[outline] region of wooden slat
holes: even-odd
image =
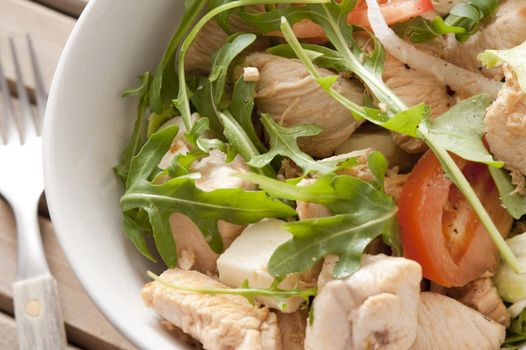
[[[69,341],[84,348],[97,350],[112,349],[133,349],[134,347],[117,332],[108,322],[98,310],[85,293],[73,273],[58,243],[49,220],[42,218],[40,223],[46,254],[52,273],[58,281],[62,307]],[[10,209],[4,201],[0,201],[0,266],[2,266],[2,273],[0,273],[0,309],[12,315],[12,294],[11,285],[15,278],[16,266],[16,234],[15,225]]]
[[[19,350],[17,336],[16,323],[14,319],[8,315],[0,312],[0,349],[5,350]],[[66,350],[79,350],[79,348],[74,346],[68,345]]]
[[[79,17],[81,13],[87,4],[89,0],[34,0],[54,9],[74,17]]]
[[[0,57],[8,79],[14,80],[14,69],[8,43],[8,37],[13,37],[18,50],[25,83],[30,88],[34,86],[34,81],[30,64],[28,50],[24,34],[28,33],[32,36],[36,52],[41,68],[45,86],[49,87],[57,63],[66,41],[75,23],[75,19],[34,2],[23,0],[0,0]]]

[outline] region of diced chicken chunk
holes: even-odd
[[[414,106],[424,102],[431,107],[431,116],[438,116],[447,111],[449,102],[446,85],[438,80],[435,76],[409,67],[402,62],[387,53],[384,68],[383,78],[387,86],[409,106]],[[426,148],[423,140],[396,133],[392,133],[395,143],[405,151],[411,153],[417,153],[422,152]]]
[[[476,310],[495,321],[507,327],[510,322],[510,315],[499,294],[490,277],[485,277],[474,280],[463,287],[448,289],[447,294],[463,304]]]
[[[257,308],[253,306],[243,297],[235,295],[219,295],[203,294],[179,291],[168,287],[157,281],[153,281],[145,285],[142,290],[141,296],[147,306],[151,307],[163,318],[201,342],[204,348],[210,350],[281,350],[281,338],[276,315],[265,308]],[[164,281],[180,286],[198,288],[227,288],[223,284],[205,275],[195,271],[184,271],[176,268],[167,270],[160,276]]]
[[[243,70],[243,77],[244,81],[249,82],[255,82],[259,81],[260,77],[259,71],[257,68],[253,67],[244,67]]]
[[[324,157],[328,156],[355,131],[362,122],[355,120],[350,111],[327,94],[310,75],[299,60],[285,58],[265,53],[255,53],[248,56],[246,64],[259,69],[260,79],[257,83],[255,102],[259,113],[267,113],[277,122],[287,127],[306,124],[316,124],[325,130],[318,135],[299,139],[299,145],[303,151],[317,157]],[[363,104],[364,90],[357,82],[339,78],[332,86],[335,90],[355,103]],[[317,68],[322,76],[327,76],[336,74],[326,69]]]
[[[286,222],[276,219],[266,219],[258,223],[249,225],[224,253],[217,259],[217,264],[220,281],[232,287],[241,287],[244,281],[248,281],[250,287],[257,288],[269,288],[275,279],[268,271],[267,267],[271,256],[279,246],[292,238],[292,234],[281,226]],[[279,287],[283,289],[293,289],[301,280],[301,274],[290,274],[280,283]],[[289,313],[297,311],[300,305],[304,303],[304,299],[300,297],[293,297],[288,299],[282,311]],[[275,299],[261,296],[256,298],[257,301],[267,306],[274,308],[280,308]]]
[[[299,310],[293,313],[285,313],[277,312],[278,322],[280,328],[282,348],[288,350],[304,350],[305,333],[307,324],[308,314],[307,310]]]
[[[425,292],[420,294],[420,304],[418,308],[418,330],[415,342],[410,349],[413,350],[449,350],[453,349],[474,350],[498,350],[503,342],[505,337],[505,328],[501,325],[472,309],[449,297],[429,292]]]
[[[398,202],[404,185],[409,178],[410,174],[399,174],[391,170],[389,170],[386,175],[384,179],[384,185],[386,193],[394,198],[395,202]]]
[[[197,75],[207,75],[210,71],[213,54],[222,47],[224,46],[229,36],[215,20],[211,20],[204,25],[197,35],[194,41],[187,52],[185,60],[185,71]],[[247,25],[235,14],[230,17],[230,29],[236,32],[250,32],[252,29]],[[268,46],[268,38],[259,38],[246,50],[251,51],[258,51],[265,50]],[[261,9],[260,5],[250,6],[253,10]]]
[[[495,17],[484,27],[465,42],[458,42],[452,34],[447,39],[447,43],[443,55],[445,59],[459,66],[475,72],[480,71],[487,76],[494,76],[497,80],[501,79],[503,75],[501,69],[493,69],[491,70],[483,69],[481,63],[477,58],[478,54],[488,49],[510,49],[520,44],[526,40],[526,2],[523,0],[508,0],[499,2],[497,11]]]
[[[422,276],[421,267],[416,262],[403,258],[380,256],[364,256],[361,268],[345,280],[334,280],[326,284],[315,299],[313,304],[314,310],[314,317],[313,324],[307,327],[307,334],[304,348],[308,350],[391,349],[408,349],[416,338],[417,324],[417,312],[419,300],[420,282]]]
[[[524,175],[526,175],[526,94],[522,92],[520,87],[516,79],[511,71],[506,70],[506,83],[500,92],[496,101],[489,107],[485,118],[486,134],[486,139],[492,152],[498,160],[504,161],[507,168],[511,170],[517,170]]]

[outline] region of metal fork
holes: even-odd
[[[37,217],[38,202],[43,191],[42,144],[40,129],[46,97],[31,38],[27,34],[27,40],[34,74],[38,116],[33,116],[27,92],[23,81],[16,49],[13,39],[9,40],[16,76],[16,88],[21,108],[21,114],[15,114],[6,79],[0,61],[0,84],[4,105],[4,113],[0,116],[3,141],[0,145],[0,192],[10,204],[13,210],[17,224],[18,260],[16,281],[13,285],[14,308],[20,349],[27,350],[41,349],[48,350],[65,349],[66,345],[65,331],[60,306],[56,281],[50,273],[44,252]]]

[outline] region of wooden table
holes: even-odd
[[[88,0],[41,0],[37,1],[21,0],[0,0],[0,58],[10,82],[13,82],[14,72],[9,50],[7,49],[8,37],[14,37],[22,63],[22,72],[30,92],[34,84],[24,39],[25,33],[30,33],[33,39],[46,86],[49,87],[57,63],[63,47],[76,21]],[[91,349],[95,350],[116,349],[135,349],[132,345],[105,319],[83,290],[68,264],[55,236],[45,205],[45,200],[40,207],[40,222],[46,254],[53,274],[58,279],[62,307],[66,324],[66,332],[71,349]],[[15,321],[13,317],[13,306],[11,285],[14,280],[16,268],[16,227],[9,207],[0,197],[0,350],[18,349]],[[0,111],[3,102],[0,97]]]

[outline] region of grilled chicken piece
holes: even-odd
[[[512,48],[520,44],[526,40],[526,2],[523,0],[508,0],[500,2],[495,18],[484,27],[465,42],[458,42],[452,35],[448,36],[444,50],[442,54],[443,58],[459,66],[475,72],[480,71],[485,75],[500,80],[503,76],[501,69],[483,69],[481,64],[477,59],[478,54],[488,49],[507,49]]]
[[[186,215],[179,213],[173,213],[170,218],[172,233],[176,244],[180,267],[186,270],[193,268],[204,273],[216,273],[216,261],[219,255],[213,251],[197,226]],[[229,163],[225,163],[226,159],[226,155],[220,151],[212,150],[209,156],[193,164],[190,170],[201,173],[201,178],[195,181],[197,188],[206,191],[210,191],[221,188],[241,188],[247,190],[254,189],[254,185],[250,183],[232,175],[241,172],[248,172],[249,170],[244,162],[239,156],[233,161]],[[224,249],[228,248],[234,239],[241,234],[246,225],[238,225],[219,220],[218,225],[219,232],[223,240]]]
[[[314,300],[314,317],[313,324],[307,327],[307,333],[305,343],[305,350],[340,350],[378,349],[393,350],[408,349],[416,338],[417,324],[417,312],[419,300],[420,282],[422,276],[421,267],[416,262],[403,258],[379,256],[364,256],[360,269],[345,280],[334,280],[327,283]]]
[[[325,205],[316,203],[301,201],[297,200],[296,203],[296,210],[298,214],[299,220],[305,220],[317,218],[324,217],[332,216],[332,212]],[[300,181],[296,186],[305,186],[314,183],[317,179],[309,179],[305,178]]]
[[[387,53],[384,68],[383,79],[387,86],[409,106],[414,106],[424,102],[431,107],[431,116],[438,116],[447,111],[449,103],[449,98],[445,84],[441,82],[434,76],[409,67],[397,59]],[[412,153],[418,153],[424,151],[426,147],[423,140],[396,133],[392,133],[393,139],[398,146],[407,152]]]
[[[498,350],[503,342],[505,337],[505,327],[486,317],[474,310],[449,297],[429,292],[424,292],[420,294],[420,304],[418,308],[418,330],[415,342],[410,348],[412,350],[449,350],[453,349],[474,350]]]
[[[510,325],[510,315],[499,294],[490,277],[483,277],[468,283],[466,286],[458,288],[451,288],[447,290],[447,295],[451,296],[463,304],[472,308],[478,311],[484,315],[501,324],[506,327]]]
[[[168,287],[157,281],[153,281],[145,285],[141,292],[141,296],[146,305],[153,308],[160,316],[196,339],[208,350],[258,350],[281,350],[281,338],[276,315],[265,308],[257,308],[253,306],[243,297],[235,295],[221,295],[203,294],[178,291]],[[164,272],[160,277],[169,283],[180,286],[198,288],[227,288],[223,284],[207,276],[196,271],[185,271],[175,268]]]
[[[185,60],[185,71],[192,74],[199,75],[207,75],[210,71],[213,54],[225,44],[229,35],[228,35],[214,19],[205,24],[198,34],[187,52]],[[251,31],[249,27],[245,24],[236,16],[232,15],[230,18],[231,29],[236,32],[244,32]],[[265,50],[268,46],[268,38],[259,38],[247,49],[251,51],[260,51]]]
[[[305,333],[307,324],[308,314],[307,310],[299,310],[293,313],[288,313],[276,312],[280,331],[282,348],[286,350],[304,350]]]
[[[515,77],[511,71],[505,70],[506,82],[499,94],[497,100],[489,107],[485,118],[486,134],[486,139],[492,152],[498,160],[504,161],[506,168],[518,171],[526,176],[526,94],[522,92],[520,87]]]
[[[267,113],[276,121],[285,126],[292,126],[306,124],[316,124],[325,130],[321,134],[311,137],[299,138],[300,149],[313,156],[320,157],[330,156],[336,148],[350,136],[362,122],[354,120],[351,112],[327,94],[308,73],[301,62],[296,59],[289,59],[261,52],[248,55],[245,65],[258,68],[260,75],[260,79],[257,83],[255,102],[259,113]],[[340,78],[333,86],[335,90],[356,103],[363,104],[364,90],[357,82]],[[322,76],[327,76],[336,74],[326,69],[317,68]]]
[[[408,178],[409,178],[410,174],[399,174],[391,170],[389,170],[386,175],[384,179],[384,185],[386,193],[394,198],[395,202],[398,202],[400,196],[404,185]]]

